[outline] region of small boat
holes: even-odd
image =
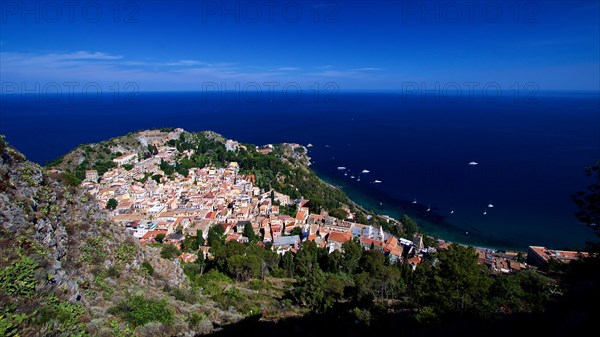
[[[487,210],[484,210],[483,215],[486,215],[487,214]]]
[[[356,177],[352,175],[350,178],[353,179]]]
[[[417,199],[415,198],[412,202],[412,204],[417,204]]]
[[[469,232],[467,231],[464,233],[467,235],[469,235]]]
[[[487,207],[489,208],[493,208],[494,206],[491,201],[490,202]]]
[[[450,214],[454,214],[454,210],[452,210],[451,209]]]
[[[348,175],[347,171],[345,174],[344,172],[344,176],[347,176]]]
[[[378,203],[381,205],[379,206],[382,206],[382,202]]]
[[[370,173],[370,171],[366,169],[365,169],[361,171],[363,172],[361,173],[365,174]]]
[[[337,167],[338,170],[346,170],[346,167],[340,166],[341,167]]]
[[[382,183],[382,181],[378,180],[376,180],[372,183],[379,184],[377,183]]]
[[[478,163],[474,161],[472,161],[468,163],[469,164],[467,165],[474,166],[478,165]]]
[[[360,181],[360,177],[356,179],[358,180],[356,181]]]
[[[428,207],[426,211],[429,212],[431,209],[429,204]]]
[[[313,144],[309,143],[308,145],[307,143],[307,148],[309,148],[313,147]]]

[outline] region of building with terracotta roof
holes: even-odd
[[[568,263],[574,260],[577,260],[582,257],[588,257],[590,253],[584,252],[569,251],[559,250],[552,250],[545,247],[539,246],[530,246],[528,250],[527,259],[527,263],[537,266],[542,266],[546,264],[551,260],[560,261],[558,262]]]
[[[341,251],[343,243],[347,242],[351,240],[352,240],[352,235],[351,233],[347,233],[337,232],[331,231],[333,232],[330,232],[327,238],[327,243],[326,248],[327,246],[329,250],[329,254],[336,250]]]

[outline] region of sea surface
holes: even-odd
[[[427,233],[462,243],[508,249],[523,249],[530,245],[544,245],[554,248],[580,248],[595,236],[574,217],[575,208],[569,195],[585,188],[589,181],[584,174],[584,166],[600,158],[600,104],[598,93],[564,92],[539,93],[534,97],[504,97],[497,99],[470,97],[404,96],[399,93],[332,93],[317,95],[313,92],[304,92],[300,98],[280,95],[254,95],[227,93],[220,95],[182,92],[178,93],[145,93],[124,97],[107,94],[97,97],[48,97],[29,95],[0,96],[0,133],[31,160],[42,164],[67,152],[79,144],[97,142],[143,129],[163,127],[181,127],[189,131],[213,130],[235,140],[257,144],[291,142],[314,145],[309,149],[314,169],[321,178],[340,187],[353,199],[365,207],[398,218],[404,213],[415,217]],[[467,165],[474,160],[478,165]]]

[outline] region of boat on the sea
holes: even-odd
[[[452,210],[451,209],[450,214],[454,214],[454,210]]]
[[[417,204],[417,199],[415,198],[412,202],[412,204]]]
[[[490,202],[487,207],[489,208],[493,208],[494,206],[491,201]]]
[[[309,143],[309,145],[308,143],[306,147],[309,148],[313,147],[313,144]]]
[[[358,180],[356,181],[360,181],[360,177],[356,179]]]
[[[356,177],[352,175],[350,178],[353,179]]]
[[[363,172],[361,173],[365,174],[370,173],[370,171],[366,169],[365,169],[361,171]]]
[[[431,211],[430,205],[428,205],[428,207],[426,211],[428,212]]]
[[[347,176],[348,175],[347,171],[345,174],[344,172],[344,176]]]
[[[486,215],[487,214],[487,210],[484,210],[483,215]]]
[[[346,167],[342,166],[337,167],[338,170],[346,170]]]
[[[478,163],[474,161],[472,161],[468,163],[469,164],[467,165],[474,166],[478,165]]]
[[[372,183],[377,184],[382,183],[382,181],[378,180],[376,180]]]

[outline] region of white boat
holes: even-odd
[[[310,142],[307,146],[307,148],[309,148],[313,147],[313,146]]]
[[[473,166],[478,165],[478,163],[474,161],[472,161],[468,163],[468,165]]]
[[[454,214],[454,210],[451,210],[450,214]]]
[[[341,167],[337,167],[338,170],[346,170],[346,167],[340,166]]]
[[[417,199],[415,198],[412,202],[412,204],[417,204]]]
[[[493,208],[494,206],[491,201],[490,202],[487,207],[489,208]]]
[[[361,171],[363,172],[361,173],[365,174],[370,173],[370,171],[366,169],[365,169]]]
[[[347,176],[348,175],[347,171],[345,174],[344,172],[344,176]]]
[[[360,181],[360,178],[357,178],[357,181]]]
[[[487,210],[484,210],[483,215],[486,215],[487,214]]]
[[[382,181],[378,180],[376,180],[372,183],[379,184],[377,183],[382,183]]]
[[[429,204],[428,207],[426,211],[429,212],[431,209]]]
[[[352,175],[350,178],[353,179],[356,177]]]

